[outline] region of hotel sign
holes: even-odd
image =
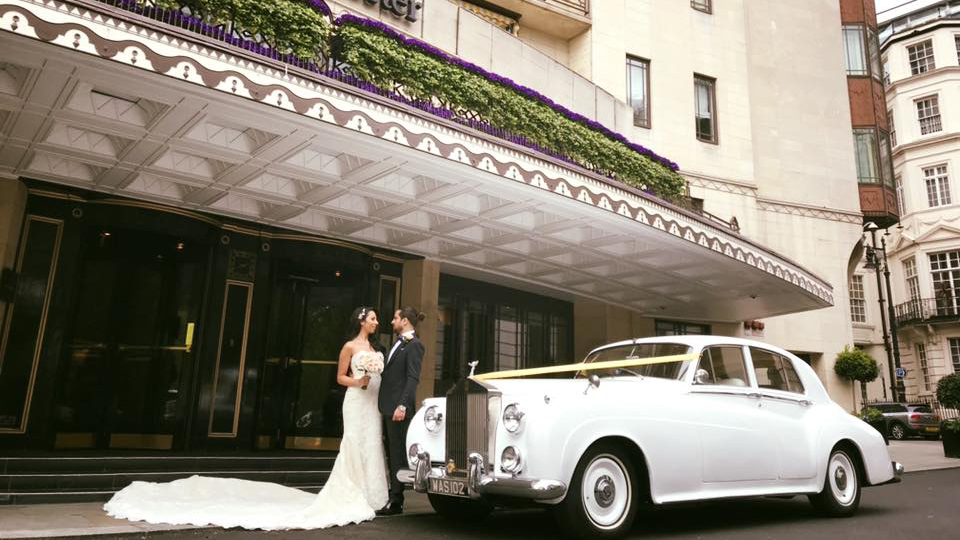
[[[371,6],[378,4],[382,10],[390,12],[393,16],[405,18],[407,21],[415,22],[419,16],[419,12],[422,8],[422,0],[363,0],[364,3]]]

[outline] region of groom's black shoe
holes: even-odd
[[[403,509],[402,505],[394,503],[395,504],[390,504],[374,512],[378,516],[385,516],[398,515],[402,513]]]

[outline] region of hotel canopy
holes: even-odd
[[[446,273],[517,285],[559,297],[596,299],[651,316],[736,321],[827,307],[834,302],[831,286],[802,267],[719,223],[666,201],[662,193],[651,193],[617,179],[616,171],[602,171],[476,122],[471,123],[338,72],[249,43],[227,38],[209,27],[137,7],[136,2],[79,0],[0,0],[0,48],[6,52],[0,68],[0,173],[249,221],[438,260]],[[672,164],[650,152],[646,157],[660,170]]]

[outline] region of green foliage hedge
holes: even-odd
[[[337,30],[334,54],[349,65],[349,69],[359,77],[384,89],[397,91],[412,99],[433,101],[463,117],[469,118],[475,115],[494,128],[524,137],[541,146],[567,156],[576,162],[609,174],[630,185],[649,190],[669,200],[680,201],[685,193],[685,180],[677,173],[629,148],[625,145],[564,116],[544,104],[522,95],[504,85],[495,83],[465,69],[404,46],[392,38],[376,31],[344,23]]]
[[[184,5],[190,7],[191,13],[197,15],[212,25],[233,21],[242,29],[252,34],[259,34],[279,52],[292,53],[307,61],[324,55],[328,50],[332,32],[332,26],[327,15],[303,1],[275,0],[155,0],[154,4],[158,7],[170,10],[177,10]]]
[[[960,373],[955,373],[944,377],[938,381],[936,395],[939,402],[944,406],[955,409],[960,409]],[[960,432],[960,418],[958,418],[947,421],[945,426],[948,431]]]

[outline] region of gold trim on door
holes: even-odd
[[[311,437],[287,436],[285,442],[285,448],[290,449],[319,450],[331,450],[335,451],[339,450],[341,442],[341,438],[327,437]]]
[[[63,220],[55,219],[34,215],[27,215],[23,233],[20,242],[20,252],[17,259],[16,272],[20,274],[26,250],[26,245],[32,221],[44,222],[58,226],[46,285],[40,321],[34,348],[32,365],[28,383],[23,412],[20,419],[20,425],[17,429],[5,428],[0,428],[0,434],[22,434],[26,432],[39,363],[48,315],[50,301],[54,284],[58,262],[63,229]],[[11,302],[8,307],[0,349],[0,374],[2,370],[11,325],[14,315],[15,303]]]
[[[251,314],[253,291],[254,287],[252,283],[233,280],[226,280],[223,305],[215,366],[208,426],[208,437],[235,438],[237,435],[240,411],[249,328]],[[229,289],[231,285],[248,288],[246,300],[238,376],[236,396],[234,406],[232,428],[231,432],[214,432],[213,427],[220,368],[224,331],[229,295]]]
[[[109,447],[114,448],[146,449],[161,450],[170,450],[173,446],[173,435],[169,434],[149,434],[127,433],[113,433],[110,437]]]

